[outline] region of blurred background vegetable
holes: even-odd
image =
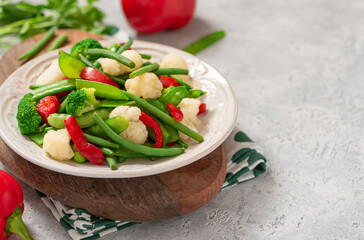
[[[123,9],[126,17],[129,23],[133,28],[133,29],[139,33],[147,33],[149,34],[158,32],[169,29],[172,30],[178,29],[183,27],[189,23],[193,16],[194,11],[196,3],[196,0],[121,0]]]
[[[52,27],[63,28],[72,28],[79,29],[99,34],[104,34],[111,35],[117,32],[119,30],[114,26],[102,24],[102,22],[105,16],[94,4],[97,0],[88,0],[83,4],[81,5],[78,0],[48,0],[44,1],[44,4],[31,4],[30,1],[23,1],[3,0],[0,4],[0,47],[8,47],[17,43],[21,40],[25,39],[29,37],[46,31]]]

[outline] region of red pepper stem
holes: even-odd
[[[10,234],[11,232],[16,234],[25,240],[33,240],[33,238],[30,234],[21,217],[22,210],[21,207],[17,207],[13,212],[7,219],[6,230],[6,232]]]

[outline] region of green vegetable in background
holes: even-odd
[[[182,49],[185,51],[191,54],[195,54],[203,50],[221,39],[225,36],[225,32],[223,31],[216,31],[218,32],[214,32],[202,38],[188,46]]]
[[[29,37],[46,31],[52,27],[56,27],[60,29],[65,28],[73,28],[88,31],[99,34],[106,34],[111,35],[117,32],[119,30],[114,26],[108,26],[102,23],[105,16],[94,4],[98,0],[88,0],[83,4],[81,5],[78,0],[44,0],[42,4],[33,4],[26,1],[3,0],[0,4],[0,33],[1,45],[5,47],[14,44],[16,39],[25,39]]]
[[[52,38],[54,34],[55,28],[52,28],[47,31],[47,32],[39,42],[28,51],[20,56],[19,59],[19,60],[23,60],[23,59],[31,57],[38,53]]]

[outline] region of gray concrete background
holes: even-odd
[[[138,39],[159,42],[180,48],[214,30],[224,29],[227,33],[225,40],[197,55],[221,72],[232,85],[239,102],[238,124],[249,136],[262,146],[269,161],[269,170],[265,175],[219,194],[211,203],[199,210],[185,216],[160,222],[139,224],[102,238],[106,240],[118,239],[364,239],[364,187],[363,172],[364,142],[363,138],[364,126],[364,23],[364,2],[357,0],[350,1],[318,0],[297,1],[291,0],[226,0],[199,0],[194,20],[182,30],[162,33],[150,36],[137,36],[127,24],[121,12],[118,1],[103,0],[98,5],[108,14],[106,21],[116,25]],[[35,239],[69,239],[67,232],[56,221],[31,188],[22,183],[26,207],[24,219]]]

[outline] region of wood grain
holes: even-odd
[[[14,153],[4,142],[0,139],[0,160],[9,171],[26,183],[53,198],[73,207],[82,208],[96,215],[110,219],[139,222],[160,220],[183,215],[200,208],[212,200],[219,191],[225,178],[226,170],[226,157],[224,144],[205,157],[185,167],[161,174],[145,177],[117,179],[102,179],[78,177],[54,172],[31,163]],[[42,36],[37,35],[15,46],[6,53],[0,61],[0,84],[4,82],[8,76],[22,64],[16,58],[32,47]],[[66,33],[70,36],[67,43],[72,44],[86,38],[90,37],[101,40],[101,36],[77,30],[60,30],[56,32],[56,36]]]

